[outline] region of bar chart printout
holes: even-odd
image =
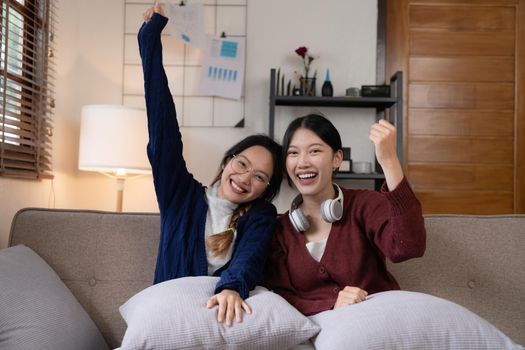
[[[240,99],[241,97],[244,78],[245,62],[244,52],[245,38],[219,38],[210,36],[204,51],[199,88],[202,94],[222,97],[232,99]]]

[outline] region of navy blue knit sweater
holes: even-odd
[[[156,283],[179,277],[208,275],[204,233],[208,207],[206,200],[205,188],[187,169],[183,154],[183,146],[174,103],[168,87],[168,81],[162,63],[161,32],[169,20],[158,14],[154,14],[149,22],[143,24],[138,34],[139,46],[143,69],[148,120],[149,140],[147,151],[152,168],[154,184],[160,212],[161,224],[161,234],[154,281]],[[253,204],[250,210],[241,217],[237,224],[237,234],[231,260],[214,274],[221,277],[215,289],[216,294],[225,288],[238,291],[243,299],[247,298],[249,291],[262,281],[263,269],[270,247],[276,219],[276,209],[271,203],[258,199]]]

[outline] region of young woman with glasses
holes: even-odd
[[[147,151],[152,168],[155,188],[161,219],[161,234],[154,283],[181,277],[206,275],[221,276],[213,295],[208,302],[208,308],[218,305],[218,321],[231,326],[234,316],[237,322],[242,322],[242,312],[252,313],[245,301],[251,289],[262,282],[264,264],[270,248],[277,212],[271,201],[278,194],[283,172],[281,161],[282,147],[265,135],[249,136],[233,146],[224,155],[217,174],[210,187],[206,187],[196,180],[186,167],[182,149],[183,147],[174,104],[162,62],[161,32],[167,23],[160,6],[157,4],[144,13],[144,22],[138,34],[139,46],[145,82],[145,94],[148,120],[149,140]]]

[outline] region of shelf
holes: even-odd
[[[340,107],[369,108],[384,109],[393,106],[396,102],[396,98],[392,97],[349,97],[345,96],[339,97],[324,97],[318,96],[314,97],[302,96],[275,96],[275,105],[284,106],[308,106],[331,107]]]
[[[402,148],[403,137],[403,75],[400,71],[395,73],[390,79],[390,90],[391,96],[387,97],[360,97],[341,96],[337,97],[309,96],[280,96],[276,95],[277,88],[276,70],[271,68],[270,73],[269,117],[269,126],[268,133],[271,138],[274,138],[275,126],[275,110],[276,106],[319,107],[364,108],[374,108],[379,116],[385,111],[384,115],[397,129],[396,145],[399,160],[403,165],[403,146]],[[380,173],[358,174],[350,172],[340,172],[335,175],[335,179],[344,180],[374,180],[374,189],[379,190],[385,178],[384,174]],[[376,159],[376,167],[378,166]]]
[[[353,179],[362,180],[381,180],[385,179],[385,178],[384,174],[375,173],[371,173],[361,174],[350,172],[339,172],[333,177],[336,179],[340,179],[349,180]]]

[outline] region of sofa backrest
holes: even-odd
[[[9,245],[25,244],[46,260],[70,289],[93,319],[112,348],[118,347],[127,327],[118,312],[118,307],[134,294],[152,284],[160,229],[159,214],[101,212],[97,211],[45,209],[27,208],[18,212],[13,220]],[[428,293],[453,301],[466,307],[489,321],[518,343],[525,345],[525,215],[504,216],[425,216],[425,223],[427,230],[427,250],[424,257],[389,266],[403,289]]]
[[[427,215],[424,220],[427,233],[427,248],[423,257],[396,264],[389,263],[389,269],[399,282],[402,289],[427,293],[453,301],[469,309],[490,322],[519,344],[525,344],[525,215],[488,216],[448,215]]]
[[[119,306],[136,293],[152,284],[160,230],[159,214],[114,213],[95,211],[84,211],[28,208],[20,210],[14,217],[11,229],[9,245],[25,244],[40,255],[56,272],[72,292],[96,324],[111,348],[119,347],[127,326],[118,312]]]

